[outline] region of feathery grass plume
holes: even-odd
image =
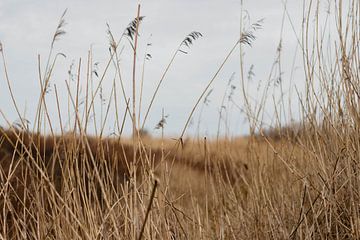
[[[62,15],[59,22],[54,35],[53,38],[51,45],[52,49],[56,40],[57,41],[61,36],[66,34],[66,30],[65,32],[64,27],[66,24],[65,20],[65,16],[66,14],[67,10],[66,8]]]
[[[263,18],[250,25],[250,27],[246,30],[241,33],[240,39],[240,43],[245,44],[251,46],[252,46],[252,42],[256,39],[254,32],[262,28],[262,25],[264,20]]]
[[[155,129],[163,129],[166,123],[167,123],[166,119],[170,116],[169,115],[165,115],[167,116],[162,117],[155,127]]]
[[[141,22],[145,17],[146,16],[139,16],[138,20],[136,17],[133,21],[130,22],[128,26],[125,30],[123,34],[124,35],[128,37],[132,40],[133,40],[133,38],[136,32],[136,28],[139,20],[139,25]]]
[[[188,52],[181,49],[182,46],[186,46],[186,47],[190,48],[190,45],[192,45],[194,41],[203,36],[202,33],[195,31],[192,32],[186,36],[184,40],[182,41],[178,50],[178,51],[182,53],[187,54]]]

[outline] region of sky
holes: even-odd
[[[140,15],[145,16],[140,26],[136,75],[137,93],[137,104],[139,100],[140,86],[145,53],[151,54],[151,59],[145,61],[142,106],[140,113],[142,120],[156,86],[178,46],[187,35],[193,31],[201,32],[203,36],[195,41],[189,48],[183,47],[187,54],[178,53],[164,79],[145,125],[146,130],[155,136],[162,133],[156,126],[162,117],[162,112],[166,116],[165,135],[172,136],[180,135],[196,102],[239,37],[241,12],[245,29],[261,19],[262,28],[253,33],[256,37],[251,46],[243,45],[244,92],[242,91],[239,48],[230,56],[210,87],[211,92],[205,104],[202,100],[191,119],[186,135],[207,136],[216,136],[218,132],[222,135],[233,136],[243,135],[249,133],[249,125],[245,109],[244,91],[248,97],[254,110],[262,97],[264,88],[271,85],[265,105],[265,110],[261,119],[266,128],[275,122],[275,106],[279,105],[280,87],[275,83],[280,71],[271,69],[276,59],[278,46],[281,38],[282,69],[281,74],[283,95],[286,99],[285,108],[281,121],[287,122],[298,116],[296,101],[287,103],[294,96],[295,86],[300,90],[304,83],[296,35],[301,31],[302,3],[297,0],[266,0],[244,1],[241,9],[241,0],[182,0],[132,1],[110,0],[99,1],[85,0],[65,0],[59,1],[37,0],[0,0],[0,38],[6,63],[6,68],[13,93],[21,115],[33,126],[40,93],[38,58],[43,77],[53,35],[62,14],[67,8],[64,30],[67,32],[55,42],[52,58],[59,53],[50,82],[49,91],[46,95],[47,108],[55,131],[60,132],[60,126],[54,86],[57,87],[63,127],[68,130],[74,121],[74,111],[69,105],[67,81],[71,92],[75,95],[76,81],[69,76],[69,70],[71,65],[73,78],[78,77],[77,70],[81,58],[80,77],[80,99],[85,95],[88,52],[91,48],[93,62],[89,65],[96,66],[96,72],[101,76],[109,59],[109,39],[106,28],[108,23],[115,38],[119,39],[128,25],[136,16],[138,4],[140,4]],[[102,96],[95,96],[95,109],[97,124],[89,123],[89,129],[99,128],[101,119],[105,119],[107,104],[111,97],[113,79],[119,86],[119,80],[116,76],[115,68],[111,65],[102,83]],[[1,61],[0,72],[0,109],[4,116],[0,116],[0,125],[6,126],[19,120],[7,86],[3,63]],[[119,49],[123,49],[119,62],[127,96],[132,95],[132,80],[133,52],[128,40],[120,42]],[[113,100],[105,122],[104,131],[108,135],[115,131],[115,108]],[[121,119],[126,105],[118,87],[118,111]],[[124,133],[131,133],[130,119],[127,117]],[[94,86],[101,80],[93,73],[92,77]],[[288,12],[283,21],[285,3]],[[252,77],[247,79],[250,69]],[[233,93],[229,96],[233,84]]]

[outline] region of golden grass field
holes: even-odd
[[[127,118],[131,118],[133,131],[131,136],[122,135],[123,125],[118,124],[118,133],[113,136],[105,136],[100,126],[96,135],[87,134],[91,115],[95,113],[94,100],[99,92],[101,82],[93,89],[87,88],[84,112],[79,110],[79,83],[73,94],[68,93],[70,112],[74,112],[73,127],[64,130],[60,116],[60,132],[55,131],[49,115],[46,95],[55,61],[52,51],[55,40],[65,33],[63,15],[54,36],[44,77],[40,79],[41,87],[35,125],[30,129],[20,113],[7,72],[4,47],[0,46],[6,81],[15,108],[21,121],[13,125],[0,108],[1,114],[8,124],[0,128],[0,239],[239,239],[360,239],[360,179],[359,170],[360,148],[360,30],[360,1],[352,0],[344,8],[342,1],[335,2],[328,16],[334,20],[337,31],[331,44],[325,46],[326,28],[320,32],[319,13],[316,3],[305,1],[304,22],[298,40],[303,54],[305,90],[304,96],[298,94],[301,116],[297,122],[284,124],[278,119],[274,121],[274,126],[267,128],[258,123],[269,93],[265,91],[259,106],[253,109],[244,90],[244,108],[250,127],[248,136],[209,138],[186,136],[185,131],[192,115],[198,108],[218,74],[235,48],[251,45],[260,26],[259,22],[246,26],[235,45],[205,89],[196,103],[181,135],[175,138],[163,137],[153,137],[143,132],[137,117],[136,107],[139,100],[134,93],[131,101],[125,97]],[[137,14],[119,41],[115,41],[109,29],[111,53],[109,64],[118,63],[118,46],[123,38],[131,39],[135,57],[138,28],[142,18]],[[202,35],[198,32],[192,32],[183,40],[160,80],[146,113],[142,115],[146,119],[158,89],[174,59],[184,45],[189,46]],[[90,83],[90,76],[84,76],[84,82]],[[160,121],[158,127],[163,130],[165,123]],[[59,105],[58,93],[55,88],[56,101]],[[113,64],[114,69],[119,70],[119,64]],[[122,122],[116,111],[117,122]]]
[[[57,137],[58,145],[43,141],[36,134],[31,144],[25,133],[18,132],[18,137],[10,136],[13,130],[6,131],[8,138],[2,133],[1,162],[1,176],[3,187],[2,210],[2,236],[41,238],[82,239],[115,238],[130,239],[136,237],[142,227],[155,180],[158,184],[143,235],[144,239],[257,239],[301,238],[346,236],[357,238],[359,233],[356,204],[359,200],[355,190],[359,180],[357,176],[356,147],[347,141],[341,142],[338,138],[349,136],[330,135],[331,128],[325,133],[319,132],[310,139],[300,137],[273,141],[270,137],[243,137],[238,139],[215,142],[188,140],[174,153],[174,144],[171,140],[145,139],[138,149],[138,161],[132,166],[132,146],[113,139],[100,139],[66,135],[66,147],[61,146],[61,137]],[[130,169],[137,168],[138,174],[121,179],[124,174],[129,174],[126,167],[116,164],[117,160],[128,163]],[[87,141],[93,150],[93,156],[82,151]],[[119,156],[112,143],[118,146],[123,155]],[[9,146],[18,146],[16,152]],[[94,165],[99,170],[95,174]],[[359,140],[358,134],[352,136]],[[99,156],[95,152],[104,152]],[[87,165],[79,164],[83,160]],[[12,137],[12,144],[7,143]]]

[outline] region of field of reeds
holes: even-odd
[[[49,116],[47,95],[56,61],[62,55],[54,52],[53,46],[65,33],[65,12],[61,18],[53,38],[44,73],[39,70],[40,92],[35,122],[31,126],[18,107],[6,66],[6,45],[0,45],[2,69],[11,98],[20,120],[13,123],[0,108],[1,117],[7,121],[7,125],[0,128],[0,239],[360,239],[360,59],[360,4],[359,0],[341,1],[329,1],[329,10],[320,9],[319,1],[304,1],[302,29],[296,29],[298,45],[302,56],[305,91],[294,91],[301,110],[299,120],[284,123],[281,118],[288,99],[282,99],[274,108],[276,113],[271,127],[264,127],[260,122],[271,94],[266,87],[261,98],[255,106],[245,91],[246,77],[243,51],[256,40],[257,31],[261,31],[261,20],[242,27],[241,35],[200,94],[182,132],[177,138],[152,137],[143,127],[169,69],[178,55],[186,53],[203,34],[196,31],[190,33],[180,44],[159,81],[150,103],[142,102],[142,82],[136,74],[136,65],[145,63],[150,54],[145,55],[142,63],[136,57],[139,27],[142,20],[139,7],[137,15],[118,40],[108,28],[110,58],[103,73],[94,68],[91,53],[79,68],[84,67],[87,73],[81,81],[86,82],[85,97],[81,96],[79,88],[80,73],[72,86],[67,82],[67,96],[69,116],[61,116],[59,108],[60,94],[54,85],[54,94],[57,105],[59,132]],[[247,117],[250,128],[247,136],[227,137],[218,132],[217,138],[190,137],[185,134],[194,113],[200,111],[217,76],[235,49],[240,49],[240,79],[244,101],[242,108]],[[101,84],[111,67],[116,70],[109,104],[102,109],[100,125],[95,119],[100,117],[95,106],[102,91]],[[119,58],[121,51],[118,47],[124,40],[130,43],[134,53],[133,69],[121,69]],[[132,71],[132,93],[125,92],[120,71]],[[116,115],[115,132],[109,136],[104,132],[105,120],[112,114]],[[124,121],[131,119],[132,135],[123,135]],[[273,67],[281,69],[281,44],[279,44],[278,55]],[[164,114],[156,127],[162,132],[166,123]],[[118,102],[125,102],[125,112],[116,112]],[[90,80],[94,74],[101,80],[96,85]],[[139,104],[149,104],[141,114]],[[279,78],[277,83],[280,89],[284,79]],[[111,103],[115,106],[115,111],[109,111]]]

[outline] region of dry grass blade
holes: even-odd
[[[148,217],[150,213],[153,201],[155,197],[156,190],[158,185],[158,181],[156,180],[155,180],[153,189],[152,190],[148,206],[147,207],[147,208],[144,221],[141,228],[138,238],[138,240],[141,240],[143,236],[143,234]]]
[[[107,22],[106,24],[107,28],[107,32],[109,39],[111,49],[115,52],[116,52],[117,45],[114,37],[111,31],[110,26]]]

